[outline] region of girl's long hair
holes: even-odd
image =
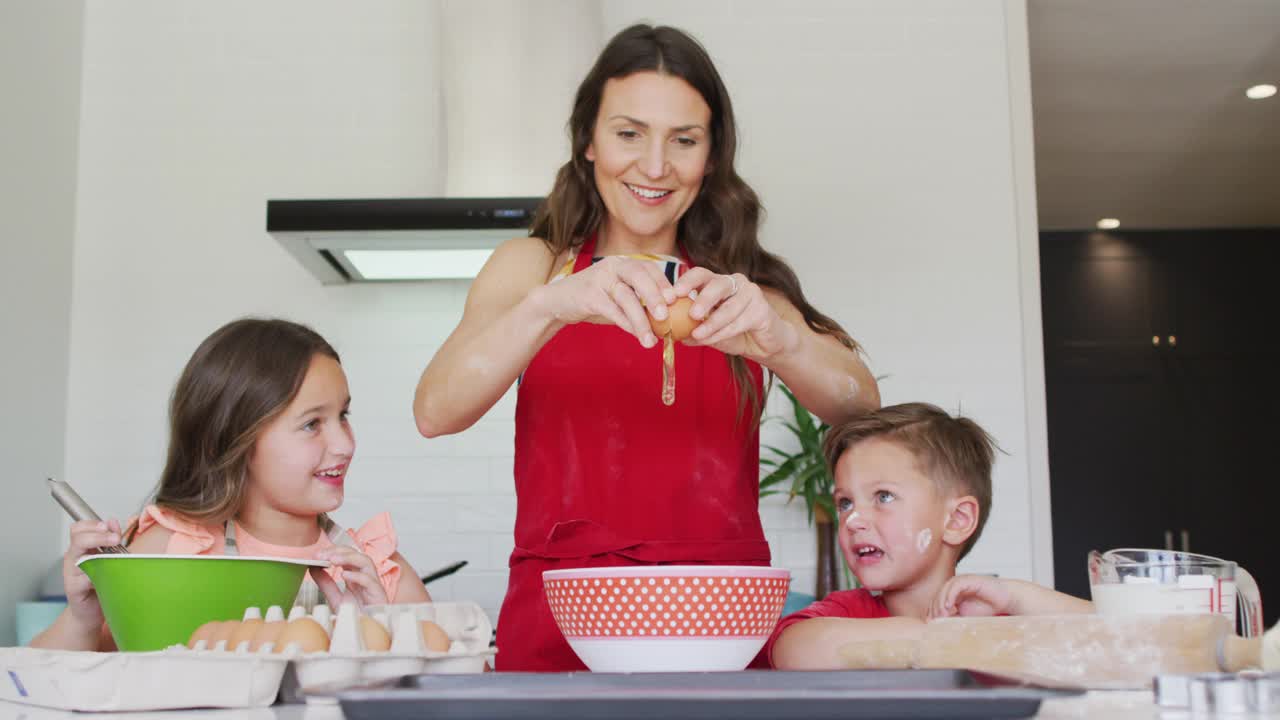
[[[286,409],[297,394],[314,357],[321,355],[340,361],[337,353],[318,333],[303,325],[280,319],[244,318],[226,324],[203,341],[186,364],[172,394],[169,416],[170,430],[167,460],[154,496],[155,504],[202,525],[222,524],[235,516],[245,499],[251,453],[261,430]],[[330,527],[330,520],[322,513],[318,522],[323,529]],[[126,535],[129,542],[138,529],[135,522]]]
[[[596,187],[591,163],[586,158],[607,81],[647,70],[680,78],[692,86],[711,109],[709,171],[695,200],[679,221],[677,236],[680,247],[694,264],[719,274],[742,273],[753,282],[781,293],[798,309],[810,329],[836,338],[846,347],[857,351],[858,346],[836,321],[815,309],[806,299],[796,274],[782,258],[761,248],[757,234],[763,210],[758,196],[736,172],[734,164],[737,145],[736,124],[729,95],[707,52],[694,38],[676,28],[638,24],[624,29],[611,39],[578,89],[568,124],[572,158],[558,171],[553,188],[536,212],[529,235],[543,239],[555,258],[577,246],[599,229],[608,214]],[[758,422],[764,403],[741,357],[729,358],[739,394],[739,410],[749,403]]]

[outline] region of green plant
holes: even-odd
[[[829,425],[819,421],[803,406],[786,386],[779,382],[778,386],[791,403],[792,419],[770,417],[765,420],[779,420],[797,439],[800,448],[792,453],[770,445],[761,445],[771,456],[762,456],[760,463],[766,473],[760,480],[760,497],[786,493],[788,504],[798,497],[804,500],[810,526],[815,526],[817,546],[817,575],[814,595],[820,599],[837,587],[837,564],[843,574],[845,587],[857,587],[856,581],[846,565],[838,560],[834,521],[838,516],[833,499],[834,479],[823,452],[823,444]]]
[[[799,451],[787,452],[769,444],[761,446],[773,456],[762,457],[759,464],[769,472],[760,480],[760,497],[786,493],[788,504],[798,497],[804,500],[810,524],[815,523],[815,513],[820,509],[816,519],[829,521],[837,516],[832,497],[834,481],[823,454],[822,445],[829,426],[816,420],[809,411],[802,406],[791,391],[780,382],[778,386],[791,403],[793,420],[771,417],[766,420],[778,419],[799,441]],[[789,487],[778,487],[789,481]]]

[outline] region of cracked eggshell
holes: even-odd
[[[681,341],[689,337],[700,322],[692,319],[689,314],[693,301],[687,297],[677,298],[675,303],[668,307],[668,319],[660,321],[649,315],[652,330],[657,338],[662,339],[669,331],[673,341]]]

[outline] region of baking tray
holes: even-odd
[[[573,720],[596,718],[611,720],[651,720],[655,718],[693,720],[732,718],[736,720],[847,720],[851,718],[1023,718],[1035,715],[1043,699],[1081,695],[1083,689],[1043,687],[1009,678],[961,670],[865,670],[822,672],[751,671],[706,673],[486,673],[478,675],[417,675],[402,677],[394,687],[338,693],[346,720],[396,720],[402,718],[437,718],[443,720]]]

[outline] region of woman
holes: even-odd
[[[806,301],[792,269],[759,246],[757,229],[761,208],[757,196],[735,172],[736,127],[727,91],[707,54],[696,41],[677,29],[635,25],[613,37],[578,90],[569,124],[573,154],[536,216],[531,235],[499,246],[472,286],[461,322],[427,367],[417,388],[414,408],[419,430],[428,437],[462,431],[479,419],[519,377],[515,447],[517,514],[508,590],[498,622],[498,670],[563,671],[584,668],[556,628],[543,594],[541,574],[545,569],[659,563],[768,565],[770,557],[758,513],[758,432],[765,369],[783,379],[805,406],[830,423],[879,407],[878,389],[847,333]],[[662,320],[679,297],[695,298],[690,314],[702,323],[691,338],[675,347],[676,402],[667,406],[661,399],[662,349],[647,316]]]

